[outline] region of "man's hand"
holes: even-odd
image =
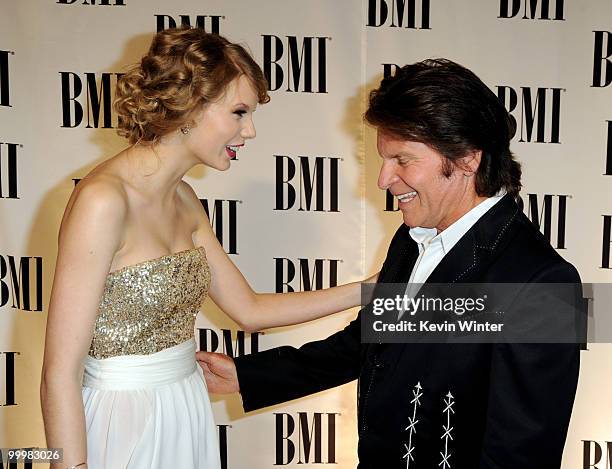
[[[239,385],[236,368],[233,359],[225,354],[206,352],[196,352],[196,358],[203,371],[206,382],[209,392],[217,394],[225,394],[239,392]]]

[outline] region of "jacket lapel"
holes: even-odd
[[[426,283],[455,283],[478,282],[483,271],[488,267],[498,248],[505,240],[512,222],[520,212],[520,209],[511,196],[506,195],[493,207],[475,223],[445,256],[427,279]]]
[[[392,242],[392,245],[389,250],[384,273],[378,280],[379,283],[394,284],[407,284],[410,278],[411,272],[419,254],[418,247],[416,243],[409,234],[409,230],[407,226],[401,226],[397,235],[400,236],[396,243]],[[379,352],[389,344],[366,344],[364,349],[366,357],[370,356]],[[365,308],[366,314],[370,314],[369,308]]]
[[[418,247],[416,243],[409,235],[408,229],[405,236],[409,239],[407,239],[403,247],[402,252],[400,252],[399,257],[390,267],[384,278],[384,283],[408,283],[414,265],[418,257],[419,253]]]

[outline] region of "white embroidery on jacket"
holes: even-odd
[[[455,403],[453,395],[452,395],[449,389],[449,391],[444,400],[445,407],[443,413],[446,417],[446,425],[443,425],[444,432],[442,435],[441,439],[444,440],[444,452],[440,452],[440,456],[442,457],[441,462],[438,464],[444,469],[450,469],[451,465],[449,459],[452,454],[453,453],[449,452],[448,445],[449,439],[453,440],[452,434],[453,428],[450,423],[450,415],[455,413],[453,407]]]
[[[417,409],[419,405],[421,405],[420,399],[423,394],[422,389],[420,382],[418,382],[412,391],[413,397],[410,402],[413,406],[413,410],[412,417],[408,417],[409,424],[404,430],[409,430],[409,440],[407,446],[404,442],[404,446],[407,452],[403,457],[403,459],[406,459],[406,469],[409,469],[410,465],[410,461],[414,461],[414,457],[413,452],[415,448],[413,445],[412,440],[413,434],[416,433],[416,425],[419,421],[416,419]]]

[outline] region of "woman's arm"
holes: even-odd
[[[361,306],[361,283],[376,283],[378,272],[369,278],[362,282],[354,282],[331,288],[321,290],[301,292],[290,292],[279,294],[267,294],[255,293],[254,305],[249,322],[252,330],[257,330],[286,325],[298,324],[322,317],[357,306]],[[236,312],[240,314],[240,309]]]
[[[357,306],[361,305],[361,294],[360,281],[328,289],[304,292],[294,292],[278,294],[259,294],[254,292],[244,277],[225,252],[213,232],[208,219],[192,189],[189,188],[192,207],[198,211],[200,220],[199,228],[195,236],[195,243],[205,247],[211,274],[211,285],[208,293],[216,304],[243,329],[250,332],[273,327],[296,324],[312,320]],[[376,274],[366,281],[375,282],[377,278]]]
[[[51,467],[69,467],[86,461],[87,457],[85,421],[82,397],[82,378],[83,362],[90,345],[99,303],[114,254],[118,250],[126,211],[124,199],[119,191],[109,183],[82,181],[73,194],[68,204],[60,230],[58,256],[48,314],[45,349],[41,386],[41,400],[48,447],[63,447],[64,462]]]

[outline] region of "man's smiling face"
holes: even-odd
[[[444,156],[424,143],[400,139],[379,129],[377,133],[377,148],[382,161],[378,182],[379,189],[388,189],[396,197],[405,224],[410,227],[436,228],[441,232],[473,207],[474,198],[478,199],[475,192],[474,173],[460,168],[457,164],[451,164],[451,173],[448,177],[443,174]]]

